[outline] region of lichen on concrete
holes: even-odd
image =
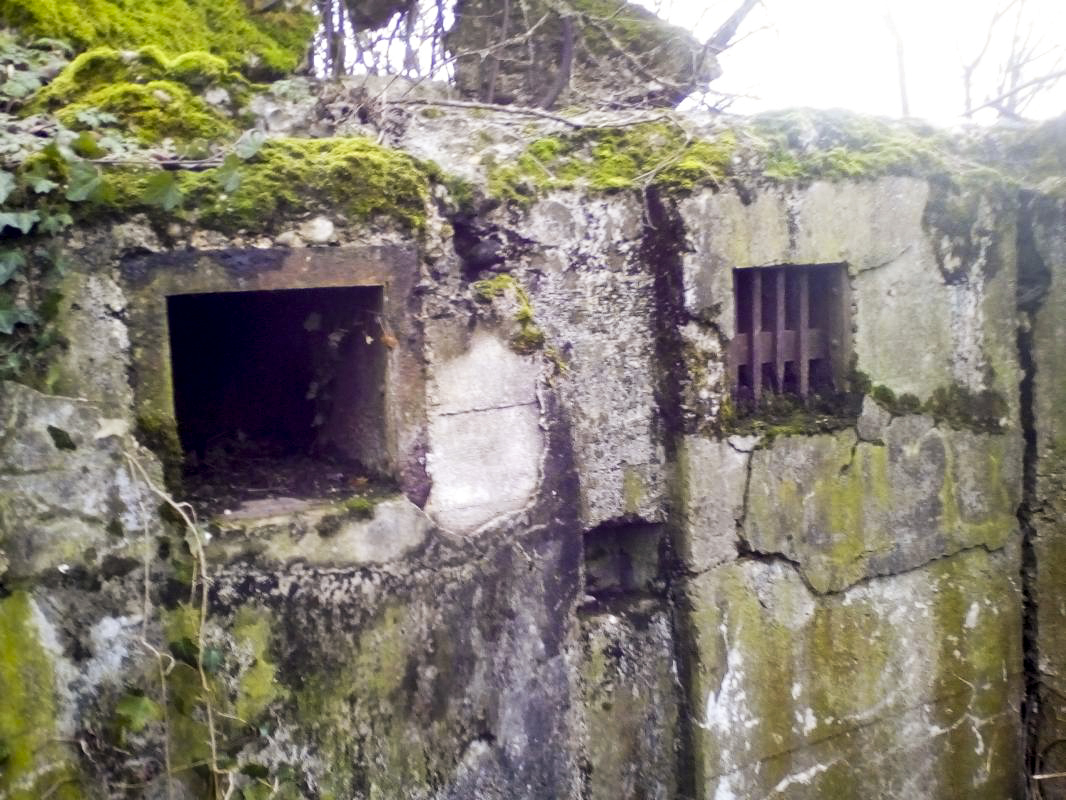
[[[753,454],[743,533],[747,546],[760,553],[780,553],[797,564],[811,587],[818,592],[839,591],[870,575],[891,574],[975,545],[999,550],[1015,535],[1021,450],[1018,437],[981,435],[935,428],[928,417],[911,416],[894,419],[885,429],[883,444],[859,441],[854,432],[814,437],[787,437]]]
[[[0,599],[0,695],[4,698],[0,706],[0,795],[11,800],[34,800],[44,796],[73,800],[84,797],[75,760],[64,744],[58,739],[55,675],[49,652],[39,643],[34,622],[35,605],[32,596],[23,590]]]
[[[863,792],[932,796],[963,776],[971,797],[1013,796],[1019,781],[1020,738],[1010,706],[1020,690],[1020,637],[1015,622],[1019,601],[1018,588],[1009,572],[999,572],[1004,556],[977,549],[886,580],[875,581],[828,598],[815,597],[786,562],[745,561],[710,572],[694,581],[692,626],[698,653],[691,698],[697,721],[697,772],[700,791],[710,797],[729,788],[733,796],[761,796],[776,790],[795,798],[853,796],[858,780]],[[998,766],[988,772],[965,769],[953,776],[933,766],[975,746],[993,747]]]

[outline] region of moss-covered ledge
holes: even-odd
[[[29,37],[46,37],[66,41],[80,51],[103,45],[131,50],[152,44],[173,55],[193,51],[205,51],[226,60],[249,76],[265,78],[279,77],[296,69],[303,60],[317,23],[315,15],[286,3],[271,11],[254,12],[244,0],[171,0],[167,2],[147,3],[136,0],[96,0],[88,10],[80,0],[0,0],[0,23],[12,28]]]

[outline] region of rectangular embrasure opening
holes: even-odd
[[[842,263],[743,268],[734,269],[734,287],[736,332],[730,352],[734,397],[742,407],[757,405],[766,394],[799,396],[822,395],[840,389],[847,362],[847,326],[846,267]]]
[[[348,287],[174,295],[166,298],[176,422],[185,457],[186,493],[205,506],[233,507],[246,500],[281,495],[300,498],[326,497],[348,493],[362,482],[388,477],[389,461],[385,432],[384,396],[386,352],[382,342],[382,287]]]

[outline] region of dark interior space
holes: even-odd
[[[381,339],[382,290],[379,286],[171,295],[167,301],[175,411],[186,464],[185,489],[203,505],[233,506],[249,498],[276,495],[313,497],[352,492],[352,486],[379,477],[386,463],[383,423],[385,355]]]
[[[664,529],[660,525],[637,523],[606,523],[586,533],[584,539],[585,594],[598,599],[624,594],[657,594],[664,590],[662,552],[665,545]]]
[[[737,400],[753,405],[756,377],[761,392],[782,395],[822,395],[839,389],[839,376],[846,364],[847,350],[839,344],[844,340],[847,312],[845,296],[846,269],[843,264],[797,265],[734,269],[736,331],[743,338],[744,346],[732,355],[736,363],[734,394]],[[760,336],[759,364],[753,363],[752,336]],[[805,356],[808,374],[806,387],[801,385],[800,366]],[[805,355],[801,351],[800,327],[808,331]],[[777,364],[780,353],[780,372]]]

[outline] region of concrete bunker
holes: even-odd
[[[381,286],[359,286],[182,294],[166,298],[175,414],[187,472],[193,483],[226,481],[233,489],[260,492],[315,493],[343,490],[353,477],[385,478],[388,464],[384,419],[385,352]]]

